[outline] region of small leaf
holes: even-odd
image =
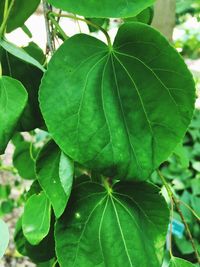
[[[47,261],[51,259],[55,256],[55,250],[54,237],[53,230],[54,232],[53,224],[51,224],[51,227],[49,233],[38,245],[34,246],[29,243],[26,239],[23,233],[22,228],[22,219],[20,218],[17,223],[16,225],[14,237],[15,244],[17,249],[19,253],[30,258],[33,261],[37,263],[38,262],[42,262]]]
[[[24,23],[29,17],[36,9],[38,6],[40,2],[40,0],[33,0],[29,1],[25,0],[15,0],[9,18],[7,22],[7,29],[6,27],[7,32],[10,32],[19,27],[23,26]],[[3,17],[4,6],[5,4],[5,0],[1,0],[0,3],[0,25],[1,25]],[[9,0],[9,4],[11,1]]]
[[[74,188],[68,207],[62,217],[57,221],[55,230],[56,250],[58,261],[61,267],[70,266],[78,267],[83,266],[92,267],[96,266],[103,267],[107,266],[156,267],[160,267],[162,258],[169,219],[169,212],[163,197],[159,193],[158,187],[145,183],[138,184],[134,183],[117,183],[114,187],[107,190],[99,184],[90,182],[82,182]]]
[[[27,94],[25,89],[20,82],[12,78],[4,76],[3,76],[1,77],[0,78],[0,126],[1,124],[0,131],[0,154],[4,153],[4,151],[14,132],[16,128],[18,122],[22,114],[24,109],[27,102]]]
[[[87,17],[106,18],[128,17],[132,17],[136,15],[149,6],[150,6],[156,1],[154,0],[142,0],[138,1],[128,0],[124,1],[120,0],[104,0],[98,1],[78,0],[74,1],[68,0],[48,0],[48,2],[58,8],[74,13]]]
[[[19,174],[22,178],[30,180],[34,180],[36,176],[35,173],[35,163],[33,159],[30,154],[31,144],[31,143],[23,141],[24,142],[22,142],[16,146],[13,157],[13,164],[16,169],[17,169]],[[36,151],[34,147],[32,149],[33,156],[36,156],[37,154],[37,149]]]
[[[173,257],[170,262],[169,267],[194,267],[196,266],[191,263],[183,259],[179,258],[177,258]]]
[[[22,48],[18,47],[15,45],[11,43],[6,40],[2,39],[0,39],[0,46],[1,46],[7,51],[11,54],[20,59],[38,68],[44,72],[46,71],[44,67],[35,59],[31,56]]]
[[[42,188],[45,192],[49,199],[53,207],[55,214],[57,218],[61,216],[64,211],[68,201],[69,196],[70,196],[73,179],[73,163],[68,157],[63,154],[59,148],[54,142],[51,141],[44,146],[39,155],[36,162],[36,171],[38,180]]]
[[[124,179],[138,179],[143,180],[148,179],[150,175],[173,151],[176,146],[183,138],[193,114],[195,95],[194,81],[183,60],[160,33],[149,26],[141,23],[126,23],[120,27],[112,48],[110,48],[96,38],[86,35],[80,34],[68,39],[57,51],[52,58],[42,81],[39,93],[41,111],[49,131],[53,138],[66,155],[88,168],[98,171],[106,176]]]
[[[154,14],[154,10],[153,7],[149,7],[147,8],[141,12],[136,16],[131,18],[125,18],[124,21],[127,22],[141,22],[147,24],[149,24],[150,25],[153,19]]]
[[[3,220],[0,219],[0,259],[2,258],[7,248],[9,241],[9,232],[8,227]]]
[[[41,194],[36,195],[32,195],[27,201],[25,205],[24,213],[22,219],[22,224],[23,232],[26,238],[30,244],[35,245],[39,244],[48,234],[49,233],[51,217],[51,206],[49,201],[44,192],[39,193]]]

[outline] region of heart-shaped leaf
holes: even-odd
[[[173,257],[170,262],[169,267],[194,267],[196,266],[191,263],[183,259],[179,258],[177,258]]]
[[[55,214],[57,218],[61,216],[64,211],[68,201],[71,191],[72,184],[73,180],[73,170],[74,168],[73,163],[68,157],[63,154],[59,148],[55,143],[51,141],[44,146],[39,155],[36,164],[36,170],[38,181],[48,197],[53,207]]]
[[[4,76],[0,76],[0,154],[4,153],[4,151],[6,147],[14,132],[14,131],[26,105],[28,97],[25,89],[20,82],[12,78]]]
[[[0,259],[1,259],[5,252],[5,251],[7,248],[9,241],[9,232],[8,227],[3,220],[0,219],[0,238],[1,236],[0,241]]]
[[[102,186],[98,184],[90,182],[83,182],[76,186],[72,193],[72,197],[70,200],[69,205],[62,217],[57,222],[55,231],[56,251],[59,263],[61,267],[65,267],[67,262],[69,266],[79,267],[82,266],[92,267],[96,266],[103,267],[107,266],[156,267],[160,267],[161,263],[162,251],[165,241],[169,218],[169,214],[167,206],[163,198],[159,193],[158,188],[146,183],[137,184],[128,182],[118,183],[114,187],[107,190]]]
[[[22,219],[22,226],[24,235],[29,243],[33,245],[38,245],[48,234],[50,229],[51,213],[51,206],[49,200],[44,192],[41,192],[41,193],[37,195],[35,194],[30,197],[27,201],[25,205],[24,213]]]
[[[150,6],[156,1],[154,0],[142,0],[138,1],[128,0],[107,0],[97,1],[79,0],[75,1],[67,0],[48,0],[48,2],[58,8],[74,13],[88,17],[101,17],[105,18],[106,17],[110,18],[125,17],[131,17],[136,15],[149,6]]]
[[[120,28],[112,48],[108,47],[102,42],[92,37],[83,34],[77,35],[67,40],[57,51],[49,64],[48,70],[44,76],[40,90],[40,103],[42,112],[48,128],[53,137],[65,153],[78,162],[88,167],[102,172],[108,176],[115,176],[125,179],[146,179],[152,171],[160,165],[173,151],[175,147],[182,139],[187,129],[193,113],[195,94],[193,79],[185,64],[181,58],[164,37],[150,26],[139,23],[127,23]]]

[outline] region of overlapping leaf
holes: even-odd
[[[68,157],[63,154],[57,145],[53,142],[49,142],[41,151],[38,157],[36,164],[36,171],[38,180],[41,186],[47,195],[53,207],[56,217],[60,217],[64,211],[70,195],[73,179],[73,163]]]
[[[23,232],[27,240],[30,244],[34,245],[38,245],[48,234],[50,229],[51,213],[51,206],[49,200],[44,192],[39,193],[38,195],[34,194],[27,200],[22,220],[22,224]]]
[[[136,15],[146,8],[147,7],[152,5],[155,1],[156,0],[142,0],[138,1],[130,0],[107,0],[97,1],[79,0],[75,1],[67,0],[48,0],[48,2],[58,8],[74,13],[88,17],[114,17],[112,18],[121,17],[131,17]]]
[[[191,263],[183,259],[179,258],[177,258],[173,257],[170,262],[169,267],[194,267],[196,266]]]
[[[147,179],[150,173],[166,159],[182,139],[190,122],[193,113],[195,96],[194,83],[191,75],[182,59],[166,40],[156,31],[149,26],[139,23],[127,23],[120,28],[114,42],[113,47],[108,47],[102,42],[92,37],[83,34],[74,36],[65,42],[55,54],[50,63],[40,89],[40,99],[41,109],[48,128],[53,137],[65,153],[75,160],[87,167],[103,172],[106,176],[114,176],[123,179]]]
[[[165,241],[168,223],[169,215],[168,209],[164,200],[159,193],[157,188],[149,184],[119,183],[107,191],[99,184],[88,182],[84,182],[75,187],[68,208],[56,224],[55,236],[56,242],[56,251],[59,263],[61,267],[65,267],[66,263],[70,266],[78,267],[83,266],[92,267],[96,266],[101,267],[113,266],[150,267],[160,267],[161,263],[162,251]]]
[[[19,120],[22,114],[27,102],[27,93],[25,89],[20,82],[12,78],[4,76],[0,77],[0,154],[3,153],[7,145],[13,134]]]

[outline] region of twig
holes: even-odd
[[[199,254],[194,242],[191,232],[187,223],[185,220],[184,216],[179,206],[179,202],[176,198],[171,189],[169,185],[162,174],[158,169],[157,172],[162,181],[162,182],[166,189],[170,198],[172,199],[175,206],[185,227],[187,233],[193,248],[195,253],[195,255],[197,259],[198,263],[200,263],[200,259]]]

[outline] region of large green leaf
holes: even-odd
[[[59,263],[61,267],[69,266],[80,267],[86,266],[88,267],[127,266],[136,267],[140,266],[145,267],[160,267],[160,262],[165,241],[169,218],[169,214],[167,206],[163,198],[159,193],[158,189],[152,185],[145,183],[138,184],[125,182],[116,184],[114,187],[107,190],[102,186],[98,184],[90,182],[84,182],[75,187],[69,205],[64,214],[57,222],[55,231],[56,251]]]
[[[88,17],[111,17],[115,18],[120,17],[131,17],[136,15],[149,6],[150,6],[156,1],[154,0],[142,0],[138,1],[132,0],[106,0],[98,1],[94,0],[90,1],[86,0],[79,0],[75,1],[67,0],[48,0],[48,2],[52,4],[56,7],[67,11]]]
[[[22,114],[27,102],[27,93],[25,89],[22,84],[18,81],[12,78],[4,76],[0,76],[0,154],[4,153],[4,151],[7,145],[13,134],[19,120]]]
[[[92,37],[83,34],[77,35],[67,40],[57,51],[49,64],[48,70],[43,78],[40,90],[40,103],[42,112],[48,128],[53,137],[63,151],[73,159],[86,166],[101,171],[108,176],[115,176],[125,179],[135,178],[140,179],[146,179],[152,171],[160,165],[166,159],[183,137],[191,119],[193,113],[195,94],[193,79],[184,62],[163,36],[151,27],[140,23],[127,23],[120,28],[116,37],[112,48],[107,47],[104,43]]]
[[[23,232],[28,242],[33,245],[38,245],[48,234],[50,229],[51,213],[51,206],[49,200],[44,192],[41,192],[41,193],[37,195],[35,194],[30,197],[27,201],[25,205],[24,213],[22,219],[22,224]]]
[[[73,163],[67,156],[63,155],[60,149],[55,143],[51,141],[42,149],[38,157],[36,164],[36,170],[38,181],[48,197],[53,207],[56,217],[60,217],[64,211],[70,195],[73,179]]]
[[[23,26],[24,22],[28,19],[31,14],[35,11],[38,6],[40,2],[40,0],[33,0],[29,1],[25,0],[15,0],[14,3],[13,7],[10,14],[7,24],[7,32],[10,32],[18,27],[19,27]],[[1,0],[0,3],[0,25],[2,22],[3,18],[3,14],[5,2],[5,0]],[[11,1],[12,0],[9,0],[9,4]]]
[[[3,220],[0,219],[0,238],[1,236],[0,241],[0,259],[1,259],[5,252],[5,251],[7,248],[9,241],[9,232],[8,227]]]
[[[25,131],[29,131],[39,127],[43,124],[41,113],[39,108],[38,97],[38,93],[39,87],[43,73],[41,70],[26,62],[16,57],[4,50],[2,54],[1,60],[2,70],[3,75],[10,76],[22,82],[26,89],[28,93],[28,102],[23,114],[21,118],[19,123],[18,130]],[[23,48],[27,53],[38,60],[42,64],[44,63],[45,57],[42,50],[34,43],[30,43],[29,45]]]
[[[169,267],[194,267],[196,266],[191,263],[183,259],[179,258],[177,258],[173,257],[170,262]]]

